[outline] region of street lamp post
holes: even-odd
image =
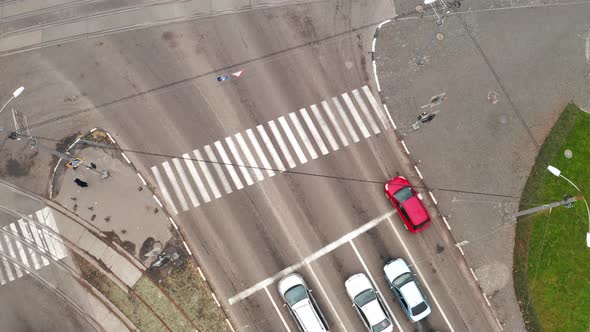
[[[24,87],[22,86],[18,88],[17,88],[13,93],[11,97],[0,109],[0,114],[4,109],[10,102],[11,101],[16,98],[24,91]]]
[[[587,232],[586,237],[587,247],[589,247],[590,249],[590,209],[586,200],[583,196],[583,194],[579,188],[570,180],[561,174],[561,171],[555,167],[550,165],[548,165],[547,170],[552,174],[557,177],[560,177],[564,179],[574,187],[582,196],[587,210],[589,227],[589,232]]]

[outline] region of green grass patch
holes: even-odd
[[[578,200],[572,209],[561,207],[530,217],[522,217],[516,227],[514,258],[514,278],[515,290],[528,331],[590,331],[590,248],[586,247],[585,235],[588,230],[588,217],[584,203]],[[561,200],[564,194],[577,195],[575,188],[561,178],[555,177],[546,170],[548,164],[555,166],[584,192],[590,192],[590,115],[580,110],[577,106],[569,104],[554,126],[539,153],[524,190],[520,210],[547,203]],[[568,159],[563,155],[566,149],[573,151],[573,158]]]

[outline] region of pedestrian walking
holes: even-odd
[[[89,187],[88,186],[87,182],[83,181],[78,178],[77,177],[74,181],[77,185],[83,188]]]

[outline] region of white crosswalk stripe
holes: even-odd
[[[301,164],[305,164],[307,162],[307,158],[304,153],[297,141],[285,117],[281,115],[281,117],[277,118],[282,127],[298,158]]]
[[[0,251],[3,255],[2,258],[4,269],[4,271],[9,282],[15,280],[15,277],[12,270],[11,265],[12,265],[10,261],[6,258],[3,256],[9,256],[8,252],[4,249],[2,238],[0,238]]]
[[[37,247],[43,254],[40,255],[44,266],[48,265],[49,264],[49,260],[48,259],[44,254],[48,253],[48,249],[47,245],[45,241],[42,237],[42,234],[35,224],[31,222],[29,222],[29,226],[31,230],[33,237],[34,241],[37,245]],[[30,216],[31,218],[32,220],[32,216]]]
[[[49,235],[46,238],[46,242],[50,242],[55,250],[54,255],[55,259],[61,259],[67,256],[67,250],[63,242],[58,235],[59,231],[52,212],[48,206],[43,209],[36,212],[39,220],[40,221],[48,226],[53,232],[46,231]]]
[[[24,247],[22,243],[17,238],[21,237],[20,236],[20,235],[15,224],[11,223],[9,226],[10,230],[14,236],[18,237],[16,238],[12,237],[11,239],[15,244],[18,251],[17,254],[20,258],[19,261],[23,264],[25,268],[24,270],[28,275],[30,268],[31,270],[31,265],[29,262],[29,260]]]
[[[206,189],[206,188],[197,171],[193,161],[190,159],[192,159],[188,153],[182,155],[188,170],[195,183],[200,194],[202,199],[205,203],[211,201],[209,194]]]
[[[8,251],[2,251],[6,254],[13,260],[18,262],[20,261],[16,256],[16,254],[14,248],[13,248],[11,239],[7,234],[3,233],[2,232],[2,236],[4,240],[4,244],[8,249]],[[17,277],[17,278],[21,278],[23,275],[23,273],[20,266],[16,265],[13,264]],[[6,227],[3,227],[4,230],[6,230]]]
[[[329,152],[320,134],[308,113],[306,109],[304,108],[299,110],[303,119],[312,134],[312,136],[316,142],[316,143],[320,149],[320,152],[324,155],[328,154]]]
[[[238,133],[234,135],[234,136],[246,158],[248,165],[256,177],[258,181],[260,181],[264,180],[264,177],[255,159],[241,133]]]
[[[191,185],[179,159],[177,158],[173,158],[172,160],[175,167],[180,177],[180,179],[185,189],[189,196],[189,198],[194,208],[200,205],[195,192],[194,191]]]
[[[330,106],[328,102],[326,101],[322,101],[321,103],[322,107],[326,113],[336,132],[342,143],[345,147],[349,145],[349,143],[347,137],[344,133],[340,126],[336,117],[332,111]]]
[[[209,161],[211,162],[215,171],[219,178],[222,183],[222,185],[226,194],[229,194],[233,192],[229,183],[212,149],[209,145],[205,145],[204,149]]]
[[[222,161],[235,185],[237,190],[241,190],[244,187],[239,176],[238,175],[234,167],[232,162],[226,152],[221,142],[217,140],[214,144],[220,156]]]
[[[157,166],[152,166],[151,169],[157,183],[157,185],[164,198],[164,199],[168,206],[169,211],[174,215],[178,214],[176,207],[165,184],[164,183],[161,175],[159,170]]]
[[[262,163],[262,165],[269,177],[271,177],[275,175],[275,173],[264,152],[251,128],[246,130],[246,136],[247,134],[249,140],[254,148],[257,155]],[[274,151],[274,147],[272,147],[273,149]]]
[[[207,182],[215,198],[220,198],[221,194],[210,171],[204,158],[201,153],[198,149],[194,149],[193,153],[198,161],[199,166],[204,175]]]
[[[314,104],[310,106],[310,107],[315,118],[327,139],[333,151],[337,151],[339,148],[339,146],[336,141],[330,130],[330,129],[328,125],[321,114],[317,106],[317,105]],[[322,143],[323,145],[323,140]]]
[[[186,200],[179,184],[176,178],[168,161],[166,161],[162,163],[164,170],[172,186],[174,192],[175,192],[176,196],[180,203],[182,211],[186,211],[189,209],[188,204]]]
[[[4,279],[4,274],[2,270],[2,267],[0,267],[0,286],[6,284],[8,281]],[[1,256],[0,259],[1,260],[3,260]]]
[[[317,160],[318,156],[315,150],[311,141],[307,135],[297,116],[298,115],[294,112],[289,114],[289,116],[294,125],[297,132],[303,141],[304,144],[308,152],[312,158]]]
[[[242,158],[231,137],[226,137],[225,139],[230,151],[233,156],[240,171],[245,180],[248,185],[252,185],[254,183],[252,178],[247,167],[244,166],[246,166]]]
[[[37,247],[39,245],[34,242],[34,241],[31,234],[28,229],[27,225],[23,219],[19,219],[18,222],[20,229],[21,232],[29,244],[36,244]],[[28,246],[28,252],[33,264],[34,269],[38,269],[42,266],[36,251],[32,249],[32,248]]]
[[[353,95],[365,117],[368,121],[371,128],[375,134],[381,133],[380,132],[380,130],[376,122],[371,114],[368,109],[362,97],[357,89],[356,89],[352,91]]]
[[[339,100],[335,97],[333,97],[332,100],[333,104],[335,105],[337,110],[347,129],[354,142],[359,142],[360,140],[351,122],[346,114],[346,113]]]
[[[270,153],[273,160],[278,170],[282,172],[286,170],[286,169],[279,156],[263,126],[258,124],[257,129],[266,147]]]
[[[370,133],[366,127],[359,114],[355,106],[347,93],[344,93],[341,95],[344,101],[351,113],[353,118],[357,124],[360,129],[362,134],[366,138],[370,137]]]
[[[389,123],[387,120],[387,118],[376,99],[370,90],[368,86],[366,86],[366,85],[361,88],[368,99],[372,107],[375,111],[382,124],[385,129],[389,129]]]
[[[282,137],[278,128],[273,120],[272,120],[268,122],[268,124],[283,154],[283,155],[287,161],[288,166],[291,168],[295,167],[296,165],[293,158],[290,153],[285,142]]]

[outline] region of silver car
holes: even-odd
[[[300,331],[307,332],[324,332],[329,331],[329,327],[325,318],[302,277],[298,273],[293,273],[280,280],[278,284],[278,289],[288,308],[290,313],[296,321]]]

